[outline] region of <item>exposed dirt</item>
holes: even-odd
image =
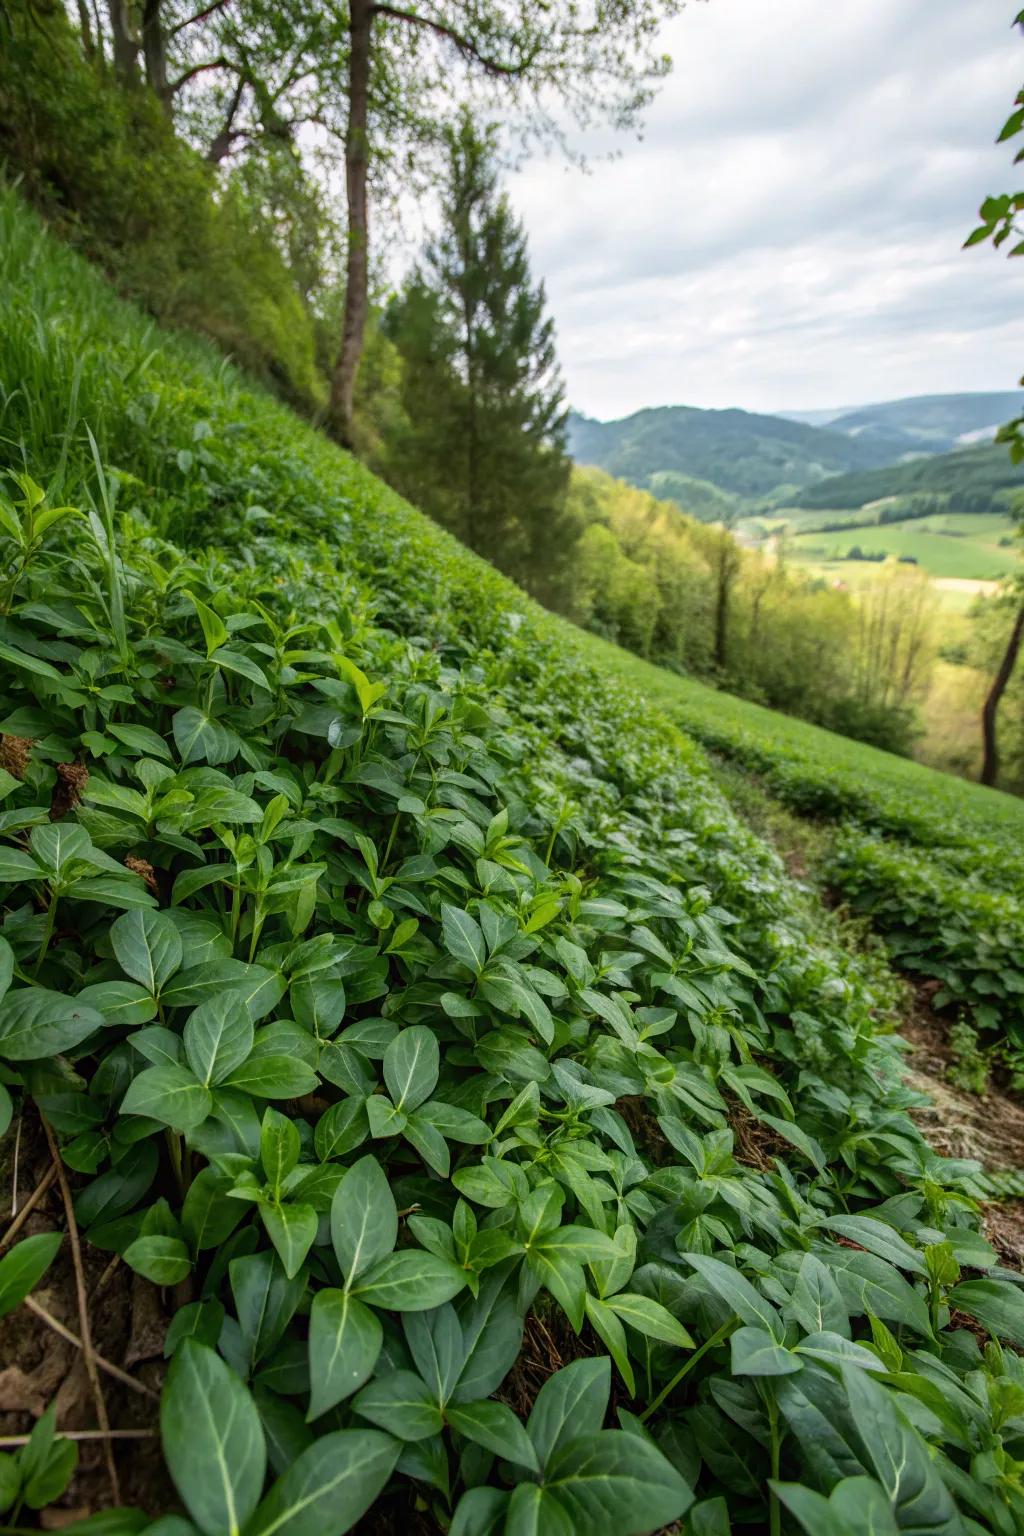
[[[560,1309],[547,1308],[527,1314],[521,1351],[515,1364],[495,1396],[509,1406],[523,1419],[527,1418],[540,1389],[554,1373],[574,1360],[605,1352],[603,1347],[590,1336],[589,1326],[585,1327],[582,1335],[577,1336]]]
[[[23,1305],[0,1321],[0,1435],[25,1435],[50,1402],[56,1402],[58,1427],[63,1432],[97,1429],[96,1407],[80,1349],[60,1336],[35,1312]],[[84,1272],[94,1350],[158,1394],[164,1371],[163,1340],[171,1313],[162,1293],[108,1254],[83,1244]],[[157,1435],[116,1445],[115,1457],[120,1483],[120,1500],[157,1514],[177,1505],[176,1497],[163,1467]],[[25,1121],[18,1151],[16,1187],[12,1135],[0,1177],[0,1238],[25,1204],[50,1167],[50,1153],[39,1126]],[[81,1442],[78,1469],[63,1497],[46,1514],[45,1528],[53,1529],[114,1503],[101,1443]],[[66,1238],[43,1281],[33,1292],[33,1301],[78,1337],[81,1333],[70,1243]],[[158,1404],[100,1372],[110,1428],[156,1431]],[[67,1229],[59,1185],[53,1182],[18,1231],[14,1241],[37,1233]]]
[[[955,1058],[948,1041],[949,1021],[933,1011],[929,1003],[937,985],[930,982],[916,982],[910,1014],[899,1030],[911,1047],[907,1057],[909,1085],[930,1098],[930,1106],[912,1110],[913,1117],[930,1144],[944,1157],[976,1159],[990,1174],[1024,1168],[1024,1105],[1020,1098],[992,1082],[983,1096],[958,1088],[949,1079],[949,1070]],[[984,1232],[1008,1267],[1024,1271],[1024,1200],[1010,1199],[985,1204],[981,1209]]]

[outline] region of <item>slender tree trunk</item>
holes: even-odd
[[[147,83],[159,98],[167,115],[171,115],[171,101],[167,86],[165,38],[160,14],[161,0],[143,0],[142,13],[142,47]]]
[[[991,786],[995,785],[999,768],[996,729],[997,712],[1000,701],[1013,672],[1024,636],[1024,602],[1018,611],[1007,646],[984,704],[982,715],[983,749],[983,762],[979,782]]]
[[[128,0],[108,0],[108,5],[113,47],[113,55],[116,73],[124,83],[136,83],[138,70],[138,44],[132,35],[130,11]]]
[[[725,669],[727,654],[727,632],[730,589],[729,552],[722,546],[719,551],[717,578],[717,596],[715,622],[715,665],[721,670]],[[723,540],[731,535],[722,533]]]
[[[86,59],[93,59],[95,52],[95,47],[90,16],[85,0],[77,0],[77,4],[82,40],[83,53]]]
[[[351,448],[355,386],[363,343],[368,304],[368,237],[367,179],[369,155],[368,132],[368,109],[371,35],[373,16],[372,0],[350,0],[349,106],[346,136],[347,248],[345,307],[341,343],[331,382],[329,425],[335,437]]]

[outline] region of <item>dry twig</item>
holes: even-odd
[[[95,1403],[99,1429],[105,1437],[104,1442],[105,1459],[115,1506],[121,1505],[119,1481],[109,1438],[110,1428],[103,1391],[92,1343],[85,1278],[78,1229],[68,1180],[51,1127],[43,1115],[42,1122],[56,1168],[66,1215],[75,1276],[81,1336],[81,1348]]]
[[[140,1394],[158,1402],[160,1395],[111,1362],[94,1350],[94,1358],[98,1367],[113,1378]],[[59,1335],[78,1349],[83,1349],[82,1340],[72,1331],[38,1302],[33,1296],[29,1295],[23,1304]]]
[[[51,1163],[40,1182],[13,1219],[0,1240],[0,1253],[11,1243],[34,1208],[43,1198],[57,1178],[57,1169],[55,1164]]]
[[[147,1439],[155,1437],[156,1431],[147,1429],[56,1431],[60,1437],[68,1440],[84,1442]],[[0,1436],[0,1448],[14,1448],[28,1445],[30,1435]]]

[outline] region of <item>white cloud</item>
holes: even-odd
[[[764,410],[844,404],[914,393],[1013,387],[1024,367],[1024,261],[1011,262],[985,248],[963,253],[960,247],[983,195],[1010,187],[1015,174],[1007,147],[991,143],[1019,88],[1024,44],[1010,26],[1010,0],[710,0],[690,6],[665,34],[676,68],[650,112],[643,141],[622,141],[619,159],[594,161],[586,175],[555,160],[531,160],[511,181],[512,197],[529,230],[534,271],[545,277],[571,398],[580,409],[605,418],[654,404],[738,405]]]

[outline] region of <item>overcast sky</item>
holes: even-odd
[[[1010,262],[987,247],[960,250],[981,198],[1018,180],[1010,148],[992,144],[1024,75],[1024,39],[1009,26],[1018,0],[693,0],[663,34],[676,65],[647,118],[643,141],[623,137],[619,159],[594,161],[586,174],[555,159],[532,161],[510,180],[511,199],[528,227],[534,271],[545,278],[570,397],[575,407],[602,419],[661,403],[772,410],[852,405],[913,394],[1015,387],[1024,368],[1024,258]]]

